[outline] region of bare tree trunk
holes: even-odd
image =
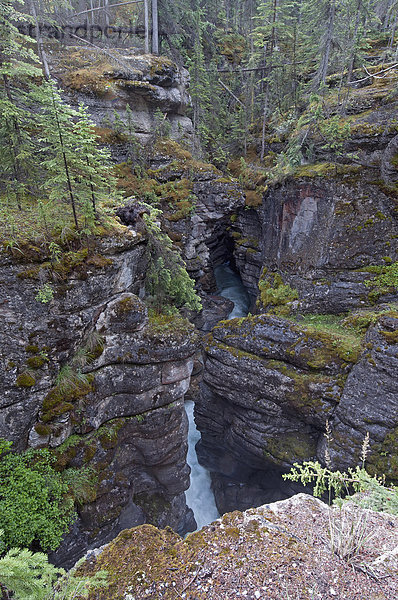
[[[145,54],[149,54],[149,15],[148,0],[144,0],[144,13],[145,33]]]
[[[269,94],[269,84],[267,81],[267,85],[266,87],[264,104],[263,113],[262,131],[261,150],[260,158],[261,162],[264,158],[265,152],[265,141],[266,123],[268,114]]]
[[[152,51],[156,56],[159,52],[159,45],[158,22],[158,0],[152,0]]]
[[[41,34],[34,0],[30,0],[30,8],[31,14],[35,22],[36,28],[36,38],[38,50],[39,57],[42,63],[43,68],[46,79],[50,79],[50,72],[45,52],[43,44],[43,40]]]
[[[263,114],[262,135],[260,160],[264,160],[265,150],[265,140],[266,122],[268,114],[269,108],[269,103],[270,91],[271,91],[269,78],[272,70],[272,60],[275,46],[276,42],[276,33],[277,11],[277,0],[273,0],[272,11],[272,24],[270,44],[269,48],[268,57],[266,52],[267,71],[265,72],[266,80],[266,85],[264,105]]]
[[[17,182],[21,183],[21,176],[22,170],[20,166],[18,158],[18,154],[13,142],[11,142],[11,148],[13,159],[13,168],[15,179]],[[3,80],[6,93],[9,102],[13,104],[13,100],[8,79],[7,75],[3,73]],[[18,140],[20,140],[20,132],[18,123],[14,117],[12,120],[14,129],[16,133]],[[22,209],[21,202],[18,189],[16,195],[18,209],[21,211]]]
[[[336,0],[331,0],[329,3],[329,11],[326,31],[324,36],[324,40],[322,52],[322,57],[320,65],[314,79],[313,88],[317,90],[325,83],[326,79],[333,39],[336,13]]]
[[[109,0],[104,0],[104,8],[105,22],[105,26],[108,27],[109,27],[110,20],[109,17],[109,7],[108,9],[109,4]]]
[[[392,50],[393,49],[395,34],[398,24],[398,13],[397,13],[394,20],[392,27],[390,40],[389,44],[389,48]]]
[[[71,179],[70,175],[69,168],[66,156],[62,132],[57,109],[53,92],[52,93],[52,101],[54,113],[56,121],[57,129],[64,166],[67,183],[72,209],[76,230],[79,231],[79,228],[77,216],[75,199],[72,187]]]

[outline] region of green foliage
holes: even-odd
[[[326,493],[338,503],[345,501],[352,501],[363,507],[382,512],[387,512],[391,514],[398,514],[398,488],[394,486],[385,486],[383,478],[369,475],[363,466],[357,466],[344,472],[332,470],[316,461],[308,461],[301,464],[295,463],[289,474],[283,474],[283,478],[306,485],[310,484],[314,486],[313,491],[314,496],[321,497]]]
[[[153,135],[154,133],[155,140],[159,138],[168,138],[170,134],[171,129],[171,125],[167,118],[167,113],[163,113],[159,108],[156,108],[154,115],[154,119],[155,125]]]
[[[71,600],[75,598],[87,598],[91,591],[106,585],[107,575],[106,571],[100,571],[91,577],[75,575],[79,564],[66,574],[64,569],[54,567],[49,563],[46,555],[38,552],[34,553],[26,549],[12,548],[0,560],[0,579],[3,592],[7,591],[12,593],[15,600]]]
[[[172,247],[172,243],[169,237],[161,231],[160,225],[157,221],[160,211],[146,204],[149,214],[143,215],[149,236],[148,241],[148,267],[146,275],[146,290],[150,301],[160,313],[168,307],[176,309],[184,307],[193,310],[201,310],[202,306],[199,297],[196,292],[194,282],[187,273],[184,262],[180,256]]]
[[[0,580],[3,587],[12,592],[15,600],[48,600],[52,595],[53,586],[59,576],[64,573],[63,569],[59,569],[48,563],[48,559],[46,555],[41,553],[32,553],[29,549],[12,548],[0,560]]]
[[[83,106],[73,109],[63,100],[54,81],[43,79],[41,69],[37,66],[38,58],[31,48],[33,43],[31,38],[20,34],[16,26],[30,18],[18,11],[19,1],[4,0],[0,9],[0,159],[2,166],[0,177],[0,213],[11,236],[22,234],[16,228],[13,210],[16,206],[20,212],[35,212],[35,219],[28,219],[33,228],[35,222],[37,232],[41,226],[45,229],[47,239],[51,240],[55,227],[69,226],[72,218],[76,231],[85,234],[93,232],[98,202],[111,195],[115,196],[115,185],[110,173],[110,156],[106,150],[99,148],[93,124]],[[56,261],[59,256],[53,255],[51,259]]]
[[[377,275],[373,279],[365,281],[365,285],[368,287],[378,288],[379,294],[386,293],[393,288],[398,289],[398,262],[397,262],[380,267],[376,267],[377,271]]]
[[[39,545],[44,551],[53,550],[58,547],[63,535],[67,532],[74,518],[74,510],[73,491],[65,475],[55,471],[54,466],[55,460],[47,449],[35,451],[30,450],[21,455],[10,451],[11,443],[3,440],[0,444],[0,522],[4,531],[3,539],[6,548],[17,547],[29,547],[33,545]]]
[[[268,273],[263,269],[258,285],[260,293],[259,302],[260,306],[274,313],[282,315],[286,315],[290,314],[290,305],[293,301],[298,299],[298,292],[289,285],[284,283],[279,273]]]
[[[350,137],[351,131],[350,123],[346,122],[342,123],[340,118],[337,115],[327,120],[323,121],[320,126],[320,131],[325,141],[323,148],[334,153],[337,157],[343,155],[344,142]]]
[[[35,299],[39,302],[46,304],[48,303],[53,299],[54,295],[54,291],[52,287],[47,283],[45,283],[37,289],[37,293],[35,297]]]

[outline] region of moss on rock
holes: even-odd
[[[34,386],[36,382],[35,378],[29,373],[27,372],[23,372],[17,376],[16,383],[17,386],[20,387],[28,388]]]

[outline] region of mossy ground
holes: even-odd
[[[55,202],[48,206],[44,215],[37,200],[27,197],[20,199],[20,210],[14,200],[3,196],[0,200],[0,250],[10,254],[20,263],[28,262],[41,263],[31,271],[26,270],[20,274],[22,278],[36,278],[40,268],[50,268],[62,276],[69,273],[76,265],[87,259],[87,263],[99,267],[105,267],[111,263],[110,259],[106,259],[95,251],[96,241],[106,237],[129,235],[128,228],[120,224],[119,220],[114,215],[114,211],[117,206],[125,204],[121,198],[107,198],[98,203],[97,221],[91,226],[91,232],[87,233],[85,218],[79,218],[80,231],[76,231],[71,210],[69,206],[61,202]],[[56,259],[51,249],[50,244],[57,246],[59,251]],[[86,231],[85,235],[80,234],[82,230]],[[41,200],[46,203],[45,199]]]

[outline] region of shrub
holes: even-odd
[[[0,439],[0,522],[4,531],[3,541],[6,548],[17,547],[38,547],[45,551],[57,549],[63,535],[67,532],[74,517],[74,501],[65,475],[55,471],[53,464],[55,460],[47,449],[35,451],[30,450],[22,454],[10,452],[12,443]]]

